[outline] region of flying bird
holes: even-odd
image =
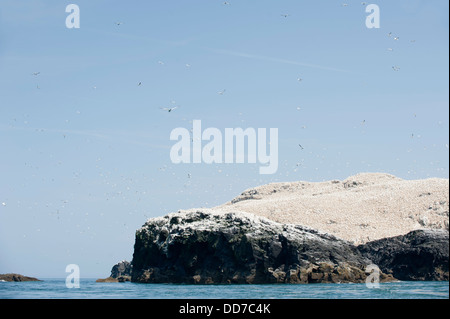
[[[36,76],[40,74],[40,72],[33,72],[32,75]]]
[[[159,108],[166,111],[170,113],[171,112],[176,109],[180,107],[178,106],[174,106],[176,107],[168,108]]]
[[[397,66],[393,66],[392,69],[395,71],[399,71],[400,69],[401,68]]]
[[[139,81],[138,86],[141,86],[142,84],[142,82],[140,82]]]
[[[223,90],[218,92],[219,95],[223,95],[225,93],[226,89]]]
[[[115,22],[116,25],[120,26],[120,25],[124,23],[120,22]]]
[[[282,14],[280,15],[286,18],[290,15],[288,14]]]

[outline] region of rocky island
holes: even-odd
[[[6,274],[0,274],[0,281],[11,282],[16,282],[35,281],[42,281],[38,279],[37,278],[25,276],[20,274],[10,273]]]
[[[136,233],[133,257],[130,268],[130,278],[132,282],[147,283],[228,284],[298,283],[364,283],[371,273],[373,264],[378,267],[380,282],[398,280],[449,280],[448,180],[434,179],[419,181],[405,181],[388,174],[361,174],[344,180],[319,183],[280,183],[267,185],[246,191],[229,203],[210,209],[191,209],[148,220]]]
[[[132,281],[150,283],[168,283],[215,284],[234,283],[239,284],[272,283],[364,282],[366,278],[365,268],[372,262],[364,257],[357,248],[348,242],[327,234],[299,225],[280,224],[248,213],[205,210],[194,210],[170,214],[164,217],[150,220],[137,232],[133,260]],[[383,280],[393,280],[391,276],[383,276]]]

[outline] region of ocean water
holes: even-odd
[[[381,283],[379,288],[369,288],[364,284],[317,284],[299,285],[291,284],[257,285],[194,285],[158,284],[140,284],[128,282],[122,283],[96,283],[94,279],[80,279],[80,288],[66,288],[65,278],[61,279],[45,279],[39,282],[0,282],[0,299],[145,299],[449,299],[449,282],[403,282]]]

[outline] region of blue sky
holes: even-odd
[[[230,6],[219,0],[167,1],[0,1],[0,273],[15,272],[38,277],[65,277],[66,264],[79,264],[82,277],[107,277],[113,264],[123,259],[131,260],[135,232],[147,219],[182,209],[213,206],[226,202],[248,188],[271,182],[344,179],[359,172],[386,172],[405,179],[437,177],[449,178],[448,2],[442,0],[372,1],[380,7],[380,29],[368,29],[365,24],[367,13],[360,1],[229,0]],[[275,175],[259,175],[259,164],[172,164],[168,155],[174,142],[169,139],[170,132],[177,127],[192,128],[192,120],[201,120],[203,128],[279,128],[279,168]],[[80,29],[66,29],[66,5],[76,3],[80,9]],[[159,108],[181,106],[169,114]]]

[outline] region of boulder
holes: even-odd
[[[125,261],[122,261],[113,266],[111,272],[111,276],[112,278],[129,277],[131,276],[131,268],[132,270],[131,264],[130,262],[123,260]]]
[[[298,225],[281,224],[265,218],[242,212],[234,212],[202,209],[198,210],[183,211],[148,220],[136,233],[132,266],[131,281],[145,283],[222,284],[226,283],[247,284],[282,283],[336,283],[341,282],[364,283],[368,275],[365,270],[372,262],[355,246],[349,242],[310,228]],[[381,281],[395,280],[392,276],[381,273]]]
[[[108,277],[104,279],[97,279],[96,282],[110,283],[131,281],[131,273],[132,267],[130,262],[124,260],[114,265],[111,270],[111,275]]]

